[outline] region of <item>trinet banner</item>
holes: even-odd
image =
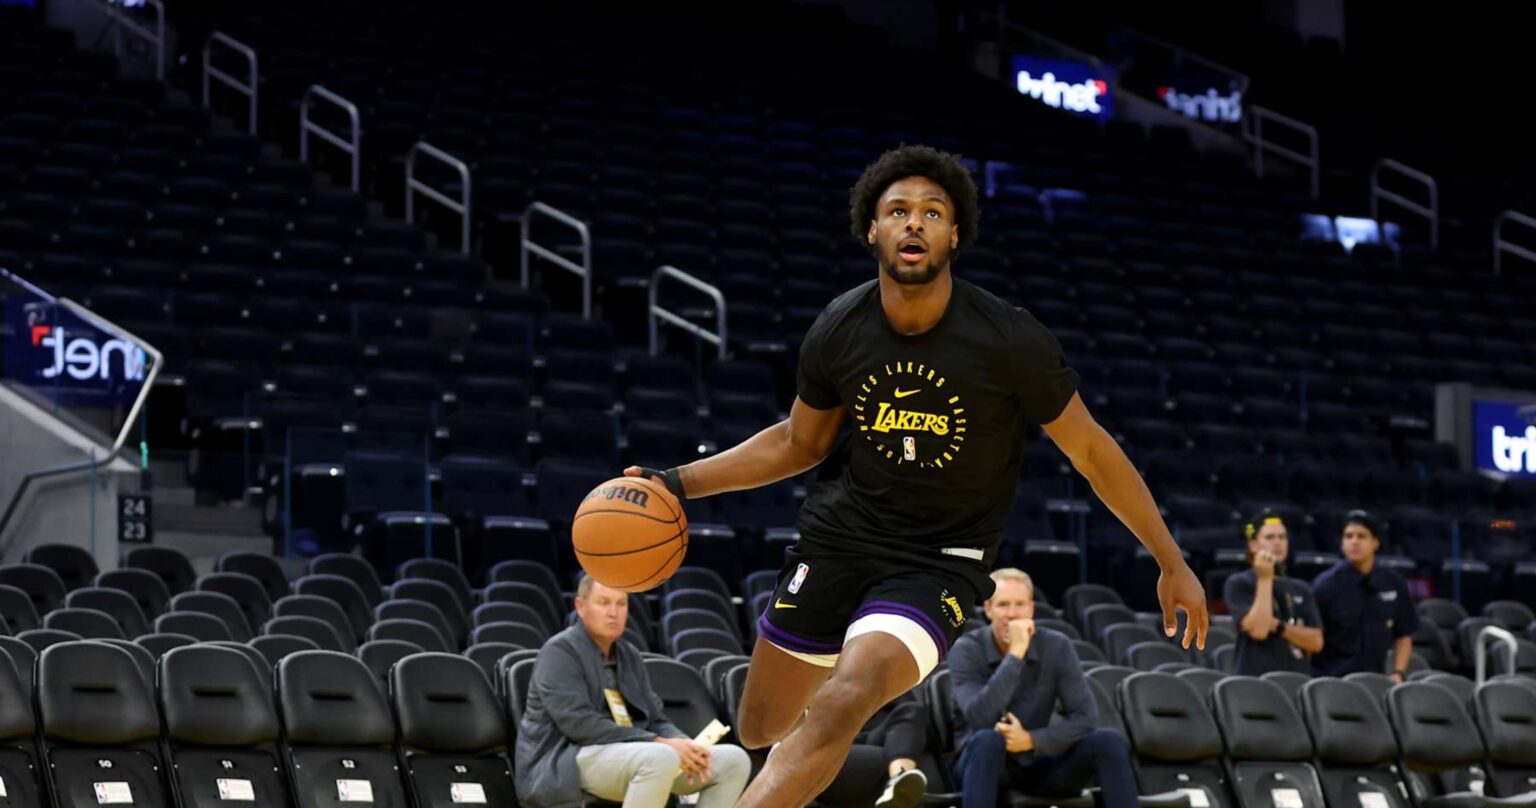
[[[1012,62],[1015,89],[1020,93],[1053,108],[1103,121],[1111,117],[1113,108],[1109,85],[1110,75],[1108,71],[1085,62],[1025,55],[1014,55]]]
[[[1465,467],[1497,475],[1536,476],[1536,392],[1476,388],[1465,384],[1440,384],[1436,391],[1436,439],[1456,444]]]
[[[146,379],[146,352],[122,335],[109,333],[56,304],[23,294],[7,295],[5,309],[3,378],[20,384],[63,406],[130,406]]]

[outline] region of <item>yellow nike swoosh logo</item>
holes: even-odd
[[[783,603],[781,599],[776,599],[775,604],[775,609],[789,609],[798,608],[797,605]]]
[[[897,389],[894,393],[894,397],[898,399],[906,397],[920,392],[920,389],[916,389],[908,391]]]

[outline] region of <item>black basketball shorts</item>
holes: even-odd
[[[980,563],[958,558],[952,561],[925,563],[804,547],[803,541],[789,551],[776,587],[757,624],[760,637],[800,660],[827,667],[834,666],[844,643],[861,634],[878,631],[894,635],[911,650],[920,670],[919,682],[946,658],[949,648],[967,628],[967,610],[977,599],[974,570],[965,571],[961,565]]]

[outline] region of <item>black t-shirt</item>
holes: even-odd
[[[1279,629],[1262,641],[1257,641],[1239,629],[1237,635],[1234,673],[1245,676],[1257,676],[1273,671],[1311,672],[1311,661],[1301,649],[1283,638]],[[1322,623],[1311,587],[1302,581],[1277,575],[1272,584],[1272,613],[1283,623],[1293,623],[1312,628],[1320,628]],[[1239,624],[1252,608],[1258,584],[1256,572],[1250,569],[1229,577],[1225,583],[1224,596],[1229,612]]]
[[[991,566],[1016,489],[1026,420],[1047,424],[1060,414],[1078,387],[1078,374],[1066,365],[1058,341],[1032,315],[959,278],[954,278],[952,296],[940,321],[921,335],[902,335],[890,326],[881,302],[878,280],[867,282],[833,300],[808,330],[799,355],[798,397],[813,409],[847,408],[851,430],[848,460],[830,483],[814,487],[801,512],[798,525],[808,545],[921,561],[947,558],[942,548],[981,549],[985,557],[972,562]]]

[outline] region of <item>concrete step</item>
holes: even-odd
[[[153,512],[155,531],[157,535],[163,532],[176,532],[237,538],[254,538],[269,539],[262,530],[261,513],[259,509],[241,504],[206,506],[188,504],[162,500],[157,489]]]

